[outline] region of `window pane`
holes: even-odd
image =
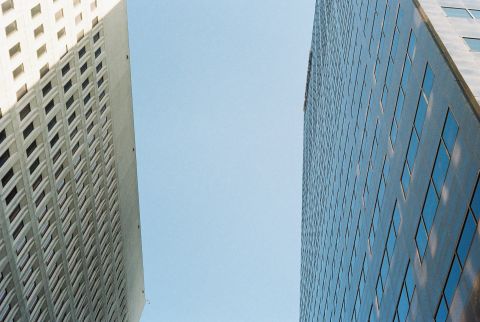
[[[448,17],[456,17],[471,18],[471,17],[466,9],[461,8],[457,8],[445,7],[443,9]]]
[[[427,103],[423,95],[420,95],[420,99],[419,100],[417,109],[417,113],[415,117],[415,127],[419,136],[421,134],[426,115],[427,109]]]
[[[390,230],[387,242],[387,250],[390,261],[391,260],[393,255],[394,247],[395,249],[396,238],[393,226],[393,224]]]
[[[467,215],[466,221],[462,231],[459,243],[457,247],[457,254],[461,263],[462,267],[464,266],[468,253],[470,245],[475,233],[476,229],[476,225],[475,221],[471,212],[470,211]]]
[[[379,208],[377,203],[374,211],[373,226],[374,231],[376,231],[378,226],[379,216],[379,211],[380,213]]]
[[[448,314],[448,309],[445,301],[442,295],[441,301],[437,312],[436,314],[435,321],[436,322],[445,322],[447,318]]]
[[[392,121],[392,126],[390,136],[391,142],[393,147],[395,145],[397,134],[397,125],[395,121],[393,123]]]
[[[408,297],[410,300],[411,301],[413,296],[413,292],[415,287],[413,272],[412,263],[410,263],[406,274],[406,278],[405,280],[407,293]]]
[[[405,287],[403,287],[398,305],[398,309],[397,310],[400,321],[406,321],[409,309],[409,304]]]
[[[420,258],[423,258],[426,250],[427,244],[427,239],[428,237],[424,227],[424,225],[421,220],[419,226],[416,237],[416,241],[417,247],[419,254]]]
[[[433,186],[432,182],[430,182],[430,183],[425,201],[424,207],[422,212],[425,223],[426,228],[429,233],[431,229],[438,205],[439,200],[438,199],[437,195]]]
[[[413,131],[412,130],[410,142],[407,154],[407,161],[410,168],[411,169],[413,169],[414,164],[417,151],[419,142],[416,133]]]
[[[405,63],[403,71],[402,79],[401,83],[403,88],[404,88],[405,90],[408,79],[410,71],[411,66],[411,62],[409,58],[407,57],[406,56]]]
[[[402,180],[401,180],[403,188],[405,195],[407,194],[408,188],[410,181],[410,174],[407,163],[405,163],[405,164],[402,176]]]
[[[382,283],[380,277],[377,282],[376,293],[377,297],[377,301],[380,306],[380,304],[382,299],[383,291]]]
[[[408,54],[413,58],[414,51],[415,47],[416,38],[414,33],[412,32],[411,31],[410,36],[408,50]]]
[[[383,109],[386,109],[386,104],[388,96],[388,91],[387,84],[385,84],[383,90],[381,101],[381,102]],[[387,76],[388,78],[388,73]]]
[[[472,51],[476,52],[480,52],[480,39],[472,38],[464,38],[465,41]]]
[[[480,19],[480,10],[476,10],[470,9],[470,12],[475,18]]]
[[[396,121],[399,122],[403,108],[404,101],[405,97],[402,89],[400,89],[399,92],[397,99],[395,115]]]
[[[447,282],[445,286],[444,293],[446,300],[448,306],[450,306],[452,302],[459,279],[460,279],[461,271],[460,263],[458,261],[456,257],[455,256],[452,265],[451,270],[448,277]]]
[[[452,154],[456,138],[458,131],[458,126],[456,121],[451,112],[449,111],[443,132],[442,136],[445,142],[447,148],[451,156],[451,154]]]
[[[478,181],[475,190],[474,195],[472,199],[471,205],[471,209],[472,209],[477,221],[480,219],[480,181]]]
[[[433,72],[430,66],[427,63],[427,66],[425,72],[423,83],[422,87],[424,91],[427,98],[429,97],[431,91],[433,86],[434,76]]]
[[[380,182],[379,189],[377,197],[377,201],[378,201],[381,206],[383,201],[385,190],[385,184],[384,180],[381,180]]]
[[[394,227],[397,234],[398,234],[400,223],[401,218],[400,217],[400,212],[397,205],[396,204],[394,211],[393,217]]]
[[[389,261],[387,255],[386,257],[384,252],[384,255],[381,268],[381,275],[383,283],[386,284],[387,276],[388,278],[389,265]]]
[[[437,192],[441,195],[441,191],[448,169],[450,160],[446,149],[444,144],[440,143],[439,149],[437,155],[434,167],[433,175],[433,179]]]
[[[398,46],[398,36],[399,32],[397,28],[395,28],[393,39],[392,41],[391,54],[392,57],[396,57],[395,56]]]

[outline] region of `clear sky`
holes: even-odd
[[[141,321],[246,322],[267,322],[298,321],[299,302],[301,197],[303,140],[303,101],[315,0],[129,0],[128,6],[142,232],[147,304]]]

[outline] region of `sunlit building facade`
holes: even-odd
[[[363,0],[339,1],[317,0],[305,100],[304,155],[302,229],[300,321],[480,321],[480,192],[480,2],[476,0]]]
[[[126,3],[121,0],[0,0],[0,321],[138,321],[144,304],[144,293],[131,92]]]

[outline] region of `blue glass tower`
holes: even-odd
[[[304,156],[300,321],[480,321],[480,182],[480,2],[475,0],[363,0],[341,1],[317,0],[305,99]]]

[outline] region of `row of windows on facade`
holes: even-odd
[[[5,14],[15,9],[15,5],[14,0],[5,0],[7,1],[3,1],[1,5],[2,13]],[[38,4],[31,8],[30,12],[31,14],[32,19],[42,13],[41,3],[38,3]],[[90,7],[91,11],[93,11],[97,8],[98,4],[97,0],[94,0],[90,2]],[[56,21],[60,20],[63,16],[63,9],[60,9],[55,15]],[[73,7],[77,7],[81,4],[82,0],[72,0]],[[52,0],[53,4],[59,0]]]
[[[118,232],[118,217],[116,217],[114,219],[116,218],[116,222],[115,223],[116,227],[114,229]],[[118,234],[117,232],[115,238],[116,241],[120,241],[120,239],[118,238]],[[102,260],[105,256],[105,249],[104,252],[102,254]],[[117,251],[116,249],[115,254],[119,254],[118,249],[118,245],[117,247]],[[23,263],[19,266],[23,269],[23,267],[25,267]],[[54,285],[53,284],[51,289],[55,289],[56,286]],[[53,274],[54,270],[52,270],[50,276],[50,278]],[[101,245],[104,245],[104,240],[102,240]],[[90,254],[89,255],[87,258],[93,258]],[[48,262],[48,256],[46,256],[47,260],[46,260],[48,264],[49,260]],[[58,264],[56,262],[55,264],[55,268],[56,268]],[[89,263],[88,267],[91,267],[91,263]],[[103,246],[101,247],[105,248],[107,247]],[[28,298],[30,297],[28,296],[27,296]],[[118,265],[117,268],[118,270]],[[87,243],[88,245],[88,242]],[[24,284],[25,286],[25,283]],[[28,295],[28,292],[27,293]]]
[[[374,148],[378,146],[378,141],[377,136],[375,133],[374,138],[374,142],[373,147],[370,156],[372,159],[372,155],[376,160],[376,152],[373,152],[379,148]],[[364,155],[366,149],[364,148],[367,141],[365,138],[366,131],[365,130],[366,127],[364,127],[364,133],[362,139],[362,151],[361,155]],[[380,182],[380,187],[384,186],[385,184],[385,179],[388,175],[386,174],[388,166],[384,166],[385,171],[384,172],[382,181],[383,185]],[[376,201],[377,199],[377,204],[375,213],[377,213],[379,208],[380,200],[384,198],[377,196]],[[368,164],[368,168],[370,171],[373,167],[373,162],[371,158]],[[369,189],[365,189],[367,193],[364,193],[364,197],[363,199],[364,201],[369,198],[367,194]],[[352,271],[352,264],[350,264],[349,273],[349,277],[351,277]],[[396,49],[392,49],[391,55],[394,56],[395,54]],[[367,180],[367,182],[371,182],[371,176],[372,175],[367,176],[370,180]],[[356,253],[356,248],[354,244],[353,253]],[[355,129],[357,132],[358,128],[358,121],[357,119],[357,124]],[[366,119],[368,120],[369,111],[368,109]],[[353,257],[353,262],[355,262],[356,255],[351,257]],[[367,188],[371,185],[367,183],[365,187]],[[383,30],[382,31],[382,40],[384,36]],[[357,233],[355,240],[358,240],[357,235],[359,234]],[[351,213],[350,212],[349,220],[349,222],[351,217]],[[349,170],[352,167],[348,166]],[[377,59],[377,64],[379,60],[380,59]],[[369,239],[373,241],[373,238]],[[374,132],[377,133],[377,130]],[[358,232],[358,228],[357,226],[357,231]],[[378,52],[377,50],[377,54],[378,56]],[[349,177],[347,174],[347,178]],[[384,188],[383,190],[380,191],[384,191]],[[386,95],[383,96],[386,97]],[[375,143],[376,140],[377,143]],[[376,222],[375,219],[374,222]],[[377,124],[378,126],[378,121]],[[350,164],[351,166],[351,161]],[[347,227],[348,229],[348,224]]]
[[[85,44],[78,52],[79,63],[82,64],[80,68],[80,74],[83,75],[88,68],[87,46]],[[14,79],[18,77],[23,74],[24,70],[24,65],[22,62],[13,72]],[[27,86],[25,83],[17,92],[17,100],[20,100],[27,92]],[[97,60],[101,59],[102,49],[101,44],[94,50],[94,59]],[[40,77],[46,76],[50,69],[48,63],[40,69]],[[62,76],[64,76],[69,72],[71,68],[70,63],[65,64],[61,70]],[[49,86],[48,84],[41,90],[44,96],[49,92],[51,88],[51,83]],[[94,44],[97,43],[100,38],[100,32],[97,32],[93,37]],[[103,63],[101,61],[97,64],[96,69],[97,73],[99,73],[103,67]],[[20,51],[20,43],[18,43],[10,50],[16,49],[13,51]],[[43,45],[40,49],[43,55],[46,51],[46,45]],[[84,82],[83,87],[84,88],[89,84]]]
[[[478,9],[454,8],[456,7],[442,7],[447,17],[463,18],[480,20],[480,10]],[[464,37],[464,40],[472,51],[476,52],[480,52],[480,39],[476,38]]]
[[[61,156],[62,147],[59,147],[53,158],[53,164],[55,169],[58,165],[58,169],[55,172],[55,178],[60,181],[56,183],[57,191],[60,193],[64,187],[65,183],[65,179],[63,175],[68,167],[65,162],[59,165],[57,164]],[[79,137],[76,144],[72,148],[73,165],[74,173],[77,173],[75,177],[76,181],[82,180],[83,172],[83,162],[81,170],[77,169],[82,159],[80,152],[77,153],[80,147],[80,142],[81,138]],[[106,156],[106,162],[108,170],[108,177],[112,174],[114,166],[110,139],[104,146],[105,151],[110,151]],[[5,203],[8,208],[18,194],[18,192],[16,184],[5,197]],[[89,153],[94,164],[92,166],[93,172],[97,171],[99,155],[98,146],[96,146],[94,150]],[[29,171],[32,176],[39,171],[36,171],[42,161],[40,161],[41,156],[38,156],[31,164],[29,167]],[[2,184],[5,188],[14,176],[13,167],[2,177]],[[45,173],[39,175],[32,185],[33,193],[39,186],[43,179],[44,174],[46,179],[48,177]],[[9,216],[10,222],[13,222],[20,211],[20,207],[18,205]],[[44,190],[38,197],[35,202],[37,207],[41,204],[45,196]],[[107,122],[103,123],[104,141],[109,131],[109,126]],[[29,150],[36,149],[37,145],[35,140],[27,149],[27,155]],[[9,154],[8,150],[3,156],[4,161],[8,160]],[[96,142],[94,137],[89,143],[90,148]],[[58,132],[51,141],[58,142]],[[75,127],[74,131],[75,135],[78,131],[78,127]],[[98,174],[95,180],[99,181],[99,175]],[[86,188],[82,186],[82,190],[79,194]],[[53,144],[52,148],[57,149]]]
[[[385,157],[378,187],[374,210],[370,227],[368,242],[370,253],[372,253],[374,241],[384,197],[386,187],[386,183],[389,175],[389,162],[388,157]],[[391,82],[391,72],[398,45],[398,40],[399,30],[395,24],[394,29],[394,33],[390,47],[388,65],[383,90],[380,107],[382,112],[385,110],[388,91],[388,87]],[[398,229],[398,224],[395,230],[390,226],[390,244],[389,248],[385,250],[382,262],[382,280],[380,276],[377,281],[377,290],[380,299],[384,287],[386,276],[385,272],[389,272],[385,268],[389,266]],[[371,177],[373,167],[373,163],[377,158],[375,151],[378,151],[378,140],[377,136],[378,124],[378,119],[377,119],[370,158],[367,169],[367,179],[364,186],[363,203],[365,208],[365,203],[368,198],[368,194],[372,180]],[[368,268],[367,262],[364,256],[364,260],[356,297],[355,305],[352,319],[357,320],[363,294],[365,283],[365,278]],[[354,241],[353,252],[352,257],[355,259],[350,263],[349,274],[349,281],[353,276],[352,268],[355,264],[357,255],[356,250],[356,243],[359,239],[358,234],[359,228],[357,225],[357,232]],[[377,52],[376,64],[374,68],[374,74],[377,78],[377,68],[380,62],[379,46]],[[412,43],[410,40],[406,56],[408,52],[412,53]],[[382,27],[380,43],[385,36]],[[367,108],[367,119],[371,109]],[[399,8],[397,14],[396,21],[398,20]],[[364,150],[362,143],[362,152]],[[368,103],[370,108],[371,102]],[[391,236],[395,236],[394,240]]]

